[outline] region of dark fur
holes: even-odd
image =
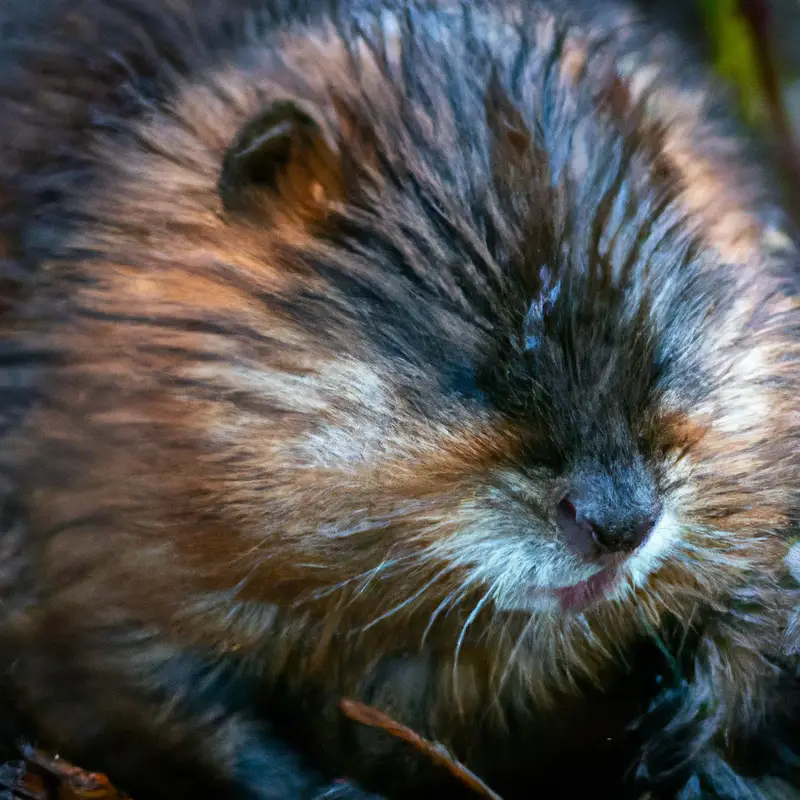
[[[400,16],[400,51],[350,5],[201,0],[55,0],[5,23],[0,89],[0,239],[5,295],[2,348],[3,646],[9,685],[31,732],[87,767],[107,771],[138,800],[159,797],[300,798],[318,796],[342,773],[385,794],[448,797],[455,785],[393,741],[344,722],[335,706],[340,695],[358,695],[446,745],[509,797],[699,793],[738,797],[772,791],[789,798],[800,777],[792,749],[800,739],[795,586],[784,565],[797,512],[798,283],[794,256],[757,174],[678,48],[619,8],[473,5],[443,26],[421,8]],[[527,584],[550,586],[539,555],[554,536],[550,503],[576,475],[589,475],[612,512],[620,494],[649,479],[676,519],[669,553],[585,613],[513,610]],[[319,208],[297,199],[308,165],[237,210],[223,210],[217,188],[224,155],[234,137],[260,109],[285,96],[315,106],[330,129],[340,161]],[[644,93],[636,84],[653,64],[668,64]]]

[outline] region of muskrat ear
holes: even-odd
[[[225,154],[218,184],[218,191],[226,211],[244,211],[265,210],[278,204],[284,209],[318,216],[344,192],[338,149],[323,120],[313,110],[293,101],[280,101],[272,104],[242,127]]]

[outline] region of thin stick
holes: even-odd
[[[355,700],[345,698],[340,701],[340,707],[344,714],[355,721],[368,726],[381,729],[415,747],[437,765],[442,766],[469,788],[489,800],[501,800],[503,799],[469,769],[451,755],[443,745],[426,740],[411,729],[378,710]]]

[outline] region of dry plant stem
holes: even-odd
[[[793,133],[784,102],[781,87],[770,44],[770,10],[768,0],[739,0],[739,10],[751,29],[763,86],[769,109],[770,115],[779,143],[781,161],[786,172],[794,212],[800,220],[800,149]]]
[[[465,785],[480,795],[491,800],[502,800],[502,798],[465,766],[452,756],[443,745],[431,742],[423,738],[406,726],[399,723],[381,711],[357,701],[349,699],[342,699],[339,704],[344,714],[354,721],[382,730],[412,745],[424,754],[433,762],[445,768]]]

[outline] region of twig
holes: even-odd
[[[469,769],[451,755],[443,745],[426,740],[411,729],[378,710],[353,699],[341,699],[340,707],[344,714],[355,721],[368,726],[381,729],[394,736],[412,745],[429,758],[434,763],[445,768],[465,785],[480,795],[491,800],[501,800],[503,799]]]

